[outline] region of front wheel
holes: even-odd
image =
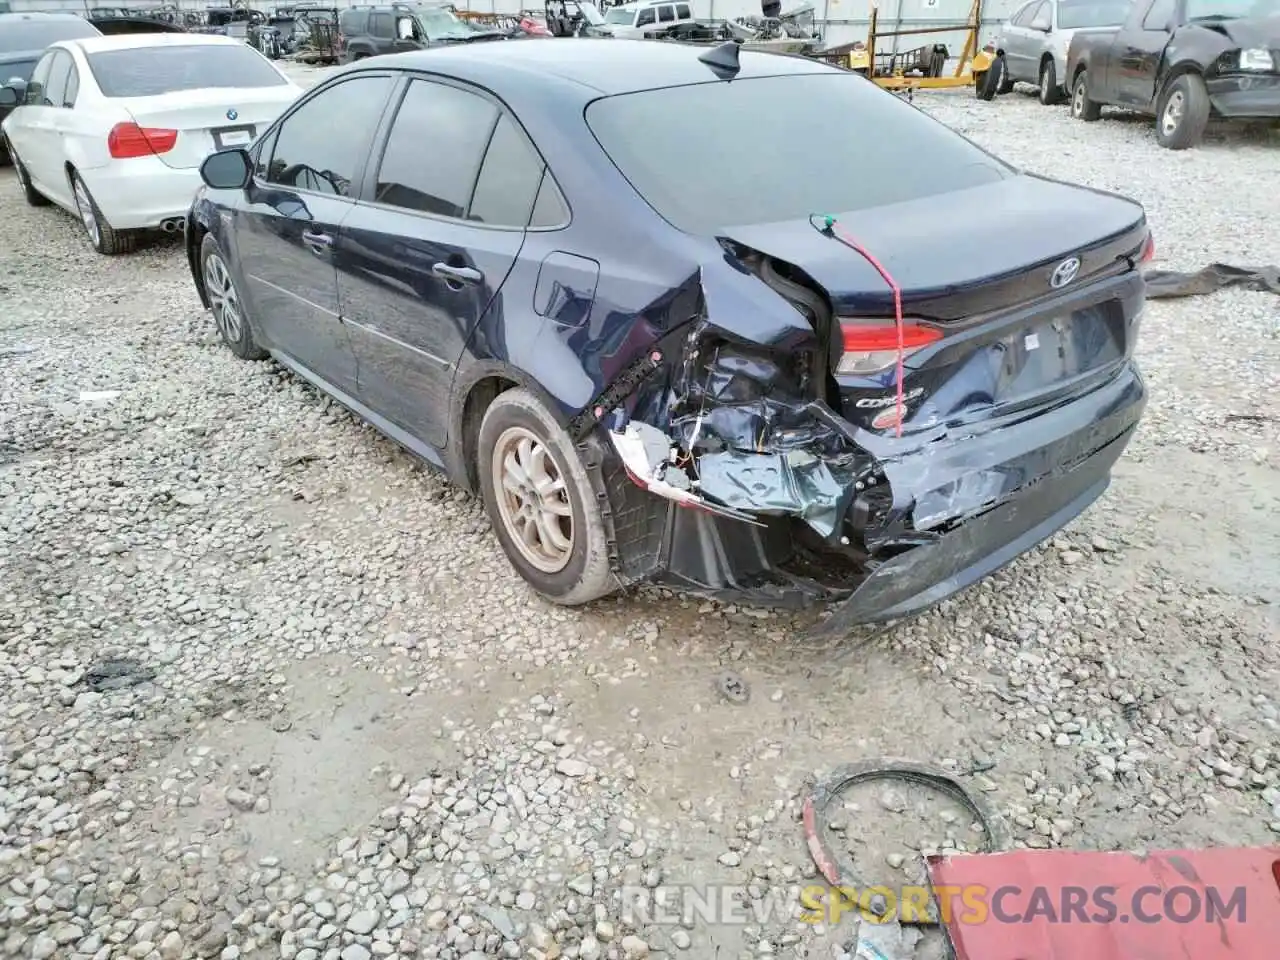
[[[539,594],[560,605],[580,605],[607,595],[617,587],[609,559],[608,542],[599,506],[577,448],[545,404],[531,391],[516,387],[499,394],[487,409],[479,433],[477,466],[484,503],[499,542],[513,567]]]
[[[1087,122],[1092,122],[1100,120],[1102,105],[1094,101],[1089,97],[1087,83],[1087,71],[1080,71],[1073,84],[1071,113],[1074,118]]]
[[[1052,59],[1046,59],[1042,66],[1039,79],[1039,100],[1043,105],[1050,106],[1060,103],[1062,98],[1062,93],[1058,83],[1056,72],[1056,64]]]
[[[1187,149],[1196,145],[1202,140],[1210,118],[1210,104],[1208,92],[1203,78],[1196,74],[1185,74],[1176,78],[1165,91],[1160,101],[1157,123],[1157,140],[1162,147],[1175,150]]]
[[[203,236],[200,251],[202,277],[216,328],[225,345],[239,358],[251,361],[265,359],[267,355],[255,342],[245,311],[226,258],[212,234]]]

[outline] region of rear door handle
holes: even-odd
[[[302,239],[308,246],[326,248],[332,246],[333,242],[333,238],[326,234],[309,231],[302,232]]]
[[[443,262],[433,264],[432,271],[433,275],[439,278],[458,283],[477,284],[482,283],[484,278],[481,272],[472,268],[456,266]]]

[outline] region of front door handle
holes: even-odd
[[[433,275],[444,280],[456,283],[478,284],[484,281],[483,273],[473,268],[452,265],[445,262],[438,262],[431,267]]]
[[[317,254],[323,254],[333,243],[333,238],[326,234],[309,231],[303,231],[302,236],[303,242]]]

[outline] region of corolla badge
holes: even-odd
[[[1050,282],[1052,288],[1057,289],[1064,287],[1073,281],[1077,275],[1081,265],[1079,257],[1072,257],[1058,264],[1051,275]]]
[[[226,118],[230,121],[235,121],[238,117],[238,112],[234,109],[229,109],[226,113]]]

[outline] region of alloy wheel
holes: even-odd
[[[573,552],[574,538],[572,507],[568,499],[566,482],[545,443],[525,427],[512,426],[503,432],[494,446],[491,463],[493,487],[497,495],[500,516],[509,536],[526,561],[544,573],[557,573],[568,564]]]
[[[1185,114],[1186,104],[1186,98],[1181,90],[1175,90],[1170,95],[1162,117],[1162,129],[1165,136],[1170,137],[1178,130]]]
[[[94,209],[93,203],[83,182],[79,177],[74,176],[74,195],[77,208],[86,231],[92,243],[97,247],[101,245],[101,232]]]
[[[237,292],[227,267],[222,258],[215,253],[208,256],[204,263],[204,279],[216,326],[221,336],[229,343],[239,343],[243,334],[243,320]]]

